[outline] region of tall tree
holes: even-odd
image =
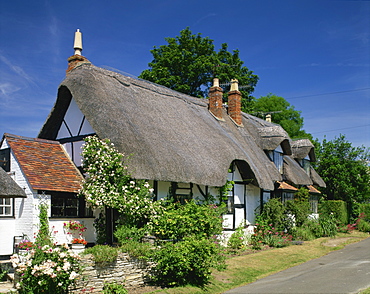
[[[268,94],[270,95],[258,97],[253,105],[253,109],[252,114],[253,114],[262,118],[265,118],[267,114],[271,114],[272,122],[276,123],[282,126],[292,139],[304,138],[313,139],[311,134],[306,133],[303,129],[303,119],[300,111],[295,110],[294,106],[292,105],[282,97],[277,96],[272,94]]]
[[[219,77],[221,84],[226,84],[232,79],[238,79],[240,85],[247,87],[241,89],[243,97],[242,105],[245,111],[249,105],[248,102],[253,100],[252,94],[256,85],[258,80],[258,76],[253,74],[247,67],[243,66],[243,61],[240,60],[238,50],[234,50],[233,53],[228,52],[228,47],[226,43],[222,44],[221,49],[216,53],[212,39],[206,37],[202,37],[200,33],[193,35],[188,27],[180,32],[180,36],[165,38],[168,44],[156,47],[151,52],[154,60],[148,64],[150,68],[143,71],[139,77],[165,86],[180,92],[197,97],[206,97],[210,86],[214,77]]]
[[[327,187],[322,190],[329,200],[342,200],[347,202],[350,207],[353,202],[364,202],[370,200],[370,172],[369,168],[370,156],[370,149],[363,146],[359,147],[353,147],[351,143],[346,140],[344,135],[340,135],[339,137],[331,141],[324,139],[317,153],[318,161],[316,170],[319,173],[326,183]]]

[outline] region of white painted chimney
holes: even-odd
[[[82,49],[83,49],[82,44],[82,34],[78,28],[77,31],[75,33],[74,41],[74,45],[75,55],[81,55]]]

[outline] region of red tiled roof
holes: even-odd
[[[298,191],[298,189],[292,186],[285,182],[278,182],[280,181],[277,182],[279,185],[277,189],[279,190],[283,190]]]
[[[310,185],[308,186],[307,187],[310,193],[321,194],[321,192],[314,187],[315,186]]]
[[[40,190],[66,192],[72,192],[76,193],[81,188],[82,176],[68,156],[59,142],[41,139],[36,139],[6,134],[4,136],[21,167],[30,184],[34,190]]]

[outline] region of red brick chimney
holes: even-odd
[[[91,63],[88,59],[81,55],[82,49],[82,33],[81,33],[78,28],[76,32],[75,31],[74,46],[75,54],[68,58],[68,67],[66,71],[67,76],[71,70],[72,70],[79,65],[84,64],[91,64]]]
[[[231,88],[229,93],[228,94],[228,113],[229,115],[237,125],[242,126],[241,104],[241,94],[238,89],[238,80],[232,78],[231,83]]]
[[[218,78],[214,78],[213,81],[213,85],[209,90],[209,110],[216,118],[221,120],[222,118],[222,99],[223,91],[221,87],[219,87],[219,82]]]

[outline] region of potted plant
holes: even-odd
[[[83,232],[86,231],[87,228],[82,224],[78,221],[74,220],[70,220],[70,221],[64,223],[64,228],[69,231],[67,234],[72,234],[76,232],[81,236],[82,236]]]
[[[35,246],[31,241],[25,239],[20,242],[19,241],[18,248],[18,253],[22,254],[23,255],[25,254]]]
[[[72,241],[72,249],[75,253],[79,253],[83,251],[87,243],[87,241],[82,238],[74,238]]]

